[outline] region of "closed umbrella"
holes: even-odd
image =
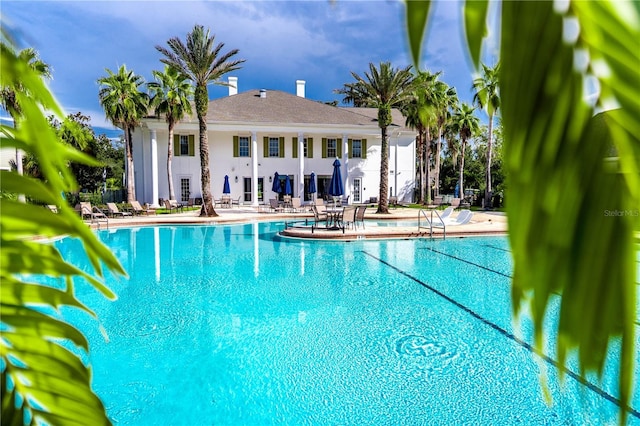
[[[314,172],[312,172],[310,176],[309,188],[309,192],[310,194],[314,194],[317,192],[316,183],[316,176]]]
[[[272,189],[272,191],[277,193],[279,194],[281,190],[280,185],[280,181],[278,172],[275,172],[274,175]]]
[[[229,179],[228,175],[225,175],[224,179],[223,190],[223,194],[230,194],[230,188]]]
[[[287,195],[291,195],[292,193],[291,183],[290,178],[288,175],[286,175],[285,180],[285,185],[284,194]]]
[[[333,164],[334,170],[330,182],[328,190],[329,195],[336,197],[341,197],[344,193],[343,183],[342,182],[340,166],[341,166],[340,162],[337,158]]]

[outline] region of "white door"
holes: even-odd
[[[352,194],[353,198],[353,203],[361,203],[362,195],[362,191],[361,178],[354,178],[353,181],[353,190]]]

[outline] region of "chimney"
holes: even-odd
[[[259,96],[261,98],[266,98],[266,91],[267,93],[266,89],[260,89]]]
[[[296,80],[296,95],[299,97],[305,98],[305,83],[307,83],[303,80]]]
[[[230,76],[229,78],[228,76],[228,82],[229,86],[228,87],[229,91],[228,94],[229,96],[236,95],[238,92],[238,79],[239,78]]]

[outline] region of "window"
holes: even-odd
[[[247,136],[233,136],[233,157],[251,157],[250,138]]]
[[[362,141],[359,139],[353,139],[351,148],[352,158],[362,158]]]
[[[367,139],[348,139],[349,158],[366,158],[367,143]]]
[[[279,147],[280,148],[279,138],[275,137],[270,137],[268,143],[268,157],[280,157]]]
[[[249,138],[247,137],[239,137],[239,157],[248,157],[250,156],[249,152]]]
[[[322,138],[322,158],[341,158],[342,154],[342,146],[341,139],[333,138]]]
[[[327,139],[327,147],[326,154],[327,158],[330,158],[337,157],[337,139],[332,138],[328,138],[330,139]]]
[[[174,135],[174,156],[194,156],[195,154],[194,145],[195,135]]]

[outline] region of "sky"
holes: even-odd
[[[98,78],[107,75],[106,68],[115,72],[122,65],[152,82],[152,70],[162,70],[161,55],[154,46],[166,46],[171,37],[185,38],[196,24],[209,28],[219,42],[224,43],[223,52],[238,48],[237,58],[246,60],[241,69],[227,75],[238,77],[238,92],[263,88],[295,93],[297,80],[306,80],[306,97],[318,101],[343,100],[333,91],[352,81],[351,71],[363,76],[370,63],[391,62],[396,69],[411,64],[406,34],[403,3],[397,0],[357,1],[353,0],[271,1],[45,1],[3,0],[0,6],[3,27],[10,30],[19,48],[32,47],[38,51],[42,60],[51,65],[53,78],[48,84],[66,113],[80,112],[91,117],[92,125],[101,133],[118,134],[105,117],[98,100]],[[442,71],[441,80],[456,88],[461,101],[472,102],[473,70],[464,47],[460,1],[440,1],[434,3],[428,34],[423,46],[421,68],[434,72]],[[211,100],[228,95],[228,87],[213,85],[208,88]],[[491,54],[490,43],[487,50]]]

